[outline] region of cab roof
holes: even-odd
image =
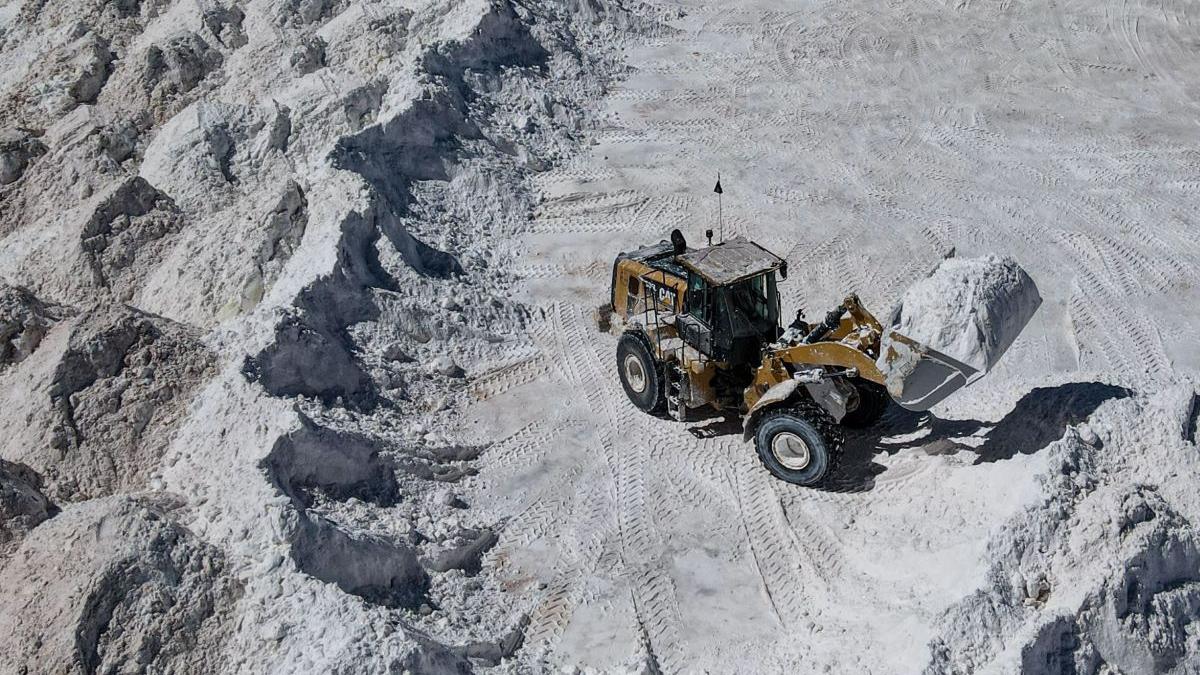
[[[619,258],[631,259],[645,264],[653,269],[681,278],[686,278],[688,271],[676,262],[677,257],[674,252],[673,245],[665,240],[655,244],[643,247],[627,253],[621,253]]]
[[[742,237],[736,237],[721,243],[705,248],[692,250],[677,256],[676,260],[684,267],[696,273],[712,286],[724,286],[766,272],[777,270],[784,265],[783,259],[771,253],[762,247]]]

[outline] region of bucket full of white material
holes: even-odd
[[[1041,304],[1041,297],[1032,279],[1013,259],[989,256],[980,258],[947,259],[928,277],[909,288],[894,315],[892,328],[884,331],[877,365],[883,374],[890,394],[901,406],[913,410],[926,410],[956,391],[980,378],[994,366],[1023,330]]]

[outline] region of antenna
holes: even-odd
[[[722,207],[722,199],[723,191],[720,179],[720,173],[718,172],[716,185],[714,191],[718,197],[718,243],[723,243],[723,230]]]

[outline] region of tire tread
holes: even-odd
[[[842,457],[845,438],[844,428],[814,402],[806,400],[795,400],[768,410],[761,415],[756,425],[755,442],[757,444],[757,429],[772,418],[786,415],[802,418],[814,425],[825,443],[828,456],[827,469],[822,477],[807,487],[816,487],[828,484],[831,478],[837,474]],[[755,448],[761,463],[762,457]],[[770,470],[764,462],[764,467]]]
[[[622,334],[618,344],[617,355],[617,361],[618,377],[627,395],[635,406],[647,413],[654,416],[662,416],[666,409],[666,385],[660,363],[655,357],[649,338],[641,330],[629,330]],[[647,377],[653,377],[656,385],[656,399],[653,406],[648,409],[643,408],[634,400],[625,382],[623,371],[622,354],[622,345],[627,339],[637,342],[648,358],[650,367],[647,373]]]

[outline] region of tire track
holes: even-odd
[[[1148,373],[1152,378],[1170,374],[1171,366],[1157,329],[1135,308],[1123,304],[1098,272],[1096,263],[1081,242],[1083,235],[1067,233],[1062,237],[1075,252],[1081,284],[1071,298],[1070,303],[1073,318],[1079,316],[1078,324],[1085,327],[1086,333],[1077,332],[1077,341],[1081,346],[1094,341],[1100,344],[1100,351],[1114,368],[1123,373],[1133,374]],[[1133,346],[1133,355],[1129,354],[1128,345]],[[1085,293],[1081,291],[1084,287],[1090,289]]]
[[[624,402],[623,393],[614,385],[611,370],[601,367],[602,358],[594,341],[586,340],[584,327],[590,322],[582,308],[560,304],[557,316],[566,344],[579,346],[574,350],[579,359],[580,374],[588,385],[587,398],[591,409],[602,413],[603,421],[597,431],[600,444],[613,472],[621,559],[639,592],[634,594],[636,616],[666,672],[682,672],[684,660],[677,627],[682,622],[673,581],[660,562],[665,549],[647,507],[646,478],[650,435],[643,420],[632,421],[633,408],[629,405],[618,406],[615,401]]]
[[[494,398],[522,385],[535,381],[549,371],[549,366],[541,353],[525,357],[515,362],[500,366],[481,375],[472,382],[468,389],[476,401],[483,401]]]
[[[811,575],[800,575],[802,562],[797,555],[790,537],[780,534],[790,531],[769,475],[758,463],[757,458],[735,453],[730,457],[741,519],[744,525],[754,564],[762,583],[763,590],[778,621],[784,629],[795,629],[803,625],[804,608],[809,604],[808,590],[812,579]]]
[[[495,443],[484,452],[480,462],[482,471],[489,475],[505,471],[514,465],[522,463],[550,443],[559,434],[558,430],[554,429],[544,420],[533,420],[501,441]]]

